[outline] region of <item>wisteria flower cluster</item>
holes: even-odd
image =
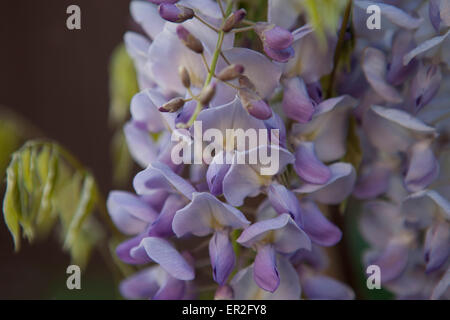
[[[335,29],[321,29],[307,18],[300,1],[286,0],[259,1],[267,10],[267,19],[260,21],[251,21],[253,5],[247,6],[248,12],[235,1],[191,0],[132,0],[130,8],[132,16],[143,31],[125,33],[126,48],[136,67],[140,91],[131,101],[131,118],[123,128],[131,155],[143,169],[133,179],[134,193],[112,190],[107,201],[109,214],[119,230],[131,237],[116,248],[117,255],[124,263],[139,266],[139,271],[120,283],[121,294],[128,299],[195,299],[212,288],[215,299],[353,299],[356,295],[350,286],[324,272],[331,262],[326,252],[342,239],[342,231],[333,218],[351,197],[361,201],[363,209],[360,221],[361,233],[371,246],[364,258],[366,265],[379,265],[382,284],[399,298],[449,298],[450,210],[450,130],[450,3],[445,0],[342,1],[337,13],[341,19]],[[201,122],[203,130],[216,129],[222,134],[223,141],[210,141],[216,148],[211,157],[192,164],[174,162],[173,154],[179,143],[172,138],[179,135],[189,147],[195,138],[195,122]],[[246,132],[252,128],[268,135],[256,145],[234,143],[230,129]],[[238,162],[264,152],[278,156],[278,168],[270,174],[261,174],[267,162]],[[373,31],[366,26],[367,7],[376,4],[381,10],[381,28]]]

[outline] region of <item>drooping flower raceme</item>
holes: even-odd
[[[214,283],[216,299],[353,299],[356,295],[348,285],[325,274],[329,262],[323,247],[335,246],[342,239],[342,230],[331,221],[327,207],[341,204],[350,196],[367,201],[360,228],[372,247],[366,258],[367,264],[377,264],[382,269],[382,283],[401,297],[441,297],[448,286],[449,224],[448,181],[437,173],[448,173],[447,135],[448,111],[444,104],[449,92],[438,88],[448,86],[448,46],[445,39],[448,34],[448,11],[442,1],[430,1],[430,15],[420,18],[408,12],[420,7],[408,6],[403,10],[383,3],[383,24],[387,18],[396,36],[381,32],[347,35],[358,42],[349,58],[350,71],[339,72],[333,54],[345,39],[328,33],[325,45],[311,25],[297,25],[301,11],[289,1],[268,1],[268,21],[250,21],[245,19],[246,12],[233,1],[210,0],[142,1],[133,0],[130,7],[132,16],[145,33],[126,32],[126,47],[135,64],[141,91],[131,100],[131,117],[124,129],[129,149],[136,162],[144,168],[133,179],[134,193],[113,190],[108,199],[109,214],[121,232],[132,237],[116,247],[117,256],[127,264],[147,266],[121,283],[120,290],[125,298],[174,299],[196,298]],[[371,1],[355,1],[352,15],[356,30],[361,30],[361,13]],[[364,157],[361,167],[350,157],[356,148],[349,137],[358,140]],[[408,290],[406,277],[414,277],[422,271],[420,284]],[[330,91],[322,88],[329,73]],[[423,249],[423,260],[417,258]]]

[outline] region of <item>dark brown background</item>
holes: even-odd
[[[0,104],[7,106],[39,128],[47,137],[57,140],[78,156],[83,163],[92,169],[105,193],[111,188],[111,165],[109,155],[111,132],[107,126],[108,99],[108,64],[111,52],[120,42],[130,20],[128,10],[129,0],[1,0],[0,5]],[[70,291],[66,289],[66,268],[69,264],[69,257],[62,253],[59,244],[51,238],[45,243],[24,246],[19,254],[14,254],[12,241],[2,219],[0,219],[0,299],[95,298],[111,298],[115,297],[114,286],[103,264],[97,257],[91,262],[86,274],[82,274],[82,291]],[[71,3],[81,7],[82,30],[69,31],[66,27],[66,9]]]

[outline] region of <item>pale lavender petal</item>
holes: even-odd
[[[119,259],[128,264],[141,264],[145,263],[149,261],[148,257],[141,257],[135,258],[131,256],[131,252],[134,248],[138,247],[142,239],[147,235],[144,233],[141,234],[133,238],[127,240],[123,242],[116,247],[116,253]]]
[[[268,22],[279,26],[284,28],[289,29],[295,24],[298,17],[299,13],[296,6],[295,1],[275,0],[268,0]]]
[[[257,254],[255,258],[253,270],[254,275],[254,279],[257,285],[261,288],[272,293],[277,289],[280,283],[280,279],[277,268],[276,264],[276,260],[275,251],[273,246],[269,244],[261,246],[257,249]]]
[[[364,51],[363,62],[362,67],[367,80],[375,91],[388,102],[395,103],[400,103],[404,100],[397,90],[386,82],[386,77],[387,65],[386,58],[383,52],[377,49],[373,48],[368,48]]]
[[[204,236],[212,232],[217,228],[230,227],[234,229],[238,229],[245,228],[250,223],[239,210],[227,204],[222,202],[209,193],[204,192],[202,193],[194,193],[193,196],[192,202],[181,210],[177,211],[173,221],[173,230],[178,237],[181,237],[189,233],[199,236]]]
[[[221,157],[222,155],[221,153],[214,158],[212,162],[208,167],[206,175],[208,186],[210,191],[212,195],[218,196],[223,193],[223,181],[225,176],[229,170],[232,165],[224,163],[221,164],[217,163],[216,157]]]
[[[306,183],[292,191],[302,194],[310,194],[316,201],[327,204],[337,204],[341,202],[350,195],[353,190],[356,178],[356,174],[352,165],[347,163],[336,163],[329,166],[332,174],[330,180],[325,184],[321,185]]]
[[[383,251],[376,253],[372,253],[367,256],[366,265],[375,265],[379,267],[381,272],[381,279],[382,283],[388,282],[393,280],[397,278],[405,271],[408,261],[408,253],[409,249],[405,240],[403,239],[392,239]]]
[[[303,225],[302,229],[306,232],[312,241],[322,246],[332,246],[339,242],[342,238],[342,234],[341,230],[327,219],[322,213],[318,207],[313,201],[306,200],[301,202],[302,215],[303,219]]]
[[[141,244],[150,258],[157,263],[166,271],[172,276],[177,279],[184,280],[191,280],[195,278],[194,270],[178,251],[167,241],[163,239],[151,237],[147,237],[142,240]]]
[[[290,257],[290,261],[295,265],[305,264],[317,271],[321,271],[326,269],[330,265],[330,260],[324,248],[320,246],[314,244],[311,246],[311,250],[301,249],[297,251]]]
[[[404,55],[414,48],[415,44],[412,33],[407,31],[399,31],[395,36],[393,40],[391,59],[388,70],[387,75],[387,81],[394,85],[398,85],[403,83],[411,74],[415,70],[417,65],[416,60],[410,61],[407,65],[403,65],[403,59]]]
[[[226,231],[216,231],[212,237],[209,243],[209,253],[211,264],[213,271],[213,278],[219,285],[223,285],[226,281],[231,273],[234,267],[235,263],[235,255],[232,244]]]
[[[156,160],[157,154],[157,147],[154,142],[149,135],[148,131],[140,128],[135,123],[130,121],[124,125],[124,132],[127,143],[128,148],[134,160],[136,160],[141,167],[145,167],[151,163]]]
[[[168,278],[165,284],[158,291],[153,297],[154,300],[180,300],[184,297],[186,290],[186,282],[182,280],[177,279],[170,276],[168,276]]]
[[[283,100],[282,104],[283,110],[288,117],[301,123],[306,123],[311,120],[315,110],[313,103],[308,94],[304,81],[300,77],[292,78],[285,83],[285,90],[283,96]]]
[[[437,178],[439,171],[439,165],[438,161],[435,157],[431,145],[431,141],[424,140],[426,141],[419,141],[411,147],[410,154],[409,164],[404,181],[406,189],[411,192],[417,192],[424,189]]]
[[[158,267],[150,267],[152,268],[145,269],[134,274],[130,277],[124,280],[120,283],[119,290],[122,296],[127,299],[148,299],[153,297],[160,288],[158,276],[157,271]]]
[[[253,224],[245,229],[237,240],[237,242],[246,247],[251,247],[262,241],[266,241],[268,236],[273,244],[276,250],[283,253],[290,253],[302,248],[311,249],[311,242],[308,236],[297,225],[287,213],[286,213],[274,218],[260,221]]]
[[[355,297],[355,293],[350,287],[339,281],[330,277],[323,275],[318,275],[308,272],[306,272],[300,276],[303,291],[305,295],[308,299],[315,300],[353,300]]]
[[[138,33],[129,31],[124,34],[124,43],[126,47],[127,52],[133,59],[139,63],[144,63],[147,59],[147,52],[151,42],[144,36]]]
[[[398,26],[407,29],[416,29],[422,24],[423,20],[422,18],[417,18],[410,15],[401,9],[397,7],[387,4],[381,2],[369,1],[363,1],[357,0],[359,1],[355,1],[355,5],[365,10],[371,5],[374,5],[378,6],[383,17],[386,17],[389,21]]]
[[[151,206],[137,196],[129,192],[117,191],[113,191],[108,194],[107,205],[108,211],[114,223],[120,231],[128,235],[134,235],[142,232],[146,229],[147,225],[155,220],[158,214]]]
[[[415,48],[406,54],[403,59],[403,64],[406,65],[415,57],[425,52],[442,44],[446,39],[450,33],[450,30],[443,35],[434,37],[423,42]]]
[[[450,266],[434,288],[432,294],[430,298],[432,300],[436,300],[441,298],[447,291],[450,286]]]
[[[299,279],[297,273],[289,261],[284,257],[278,254],[276,264],[280,279],[280,283],[277,290],[273,293],[264,290],[257,286],[254,280],[254,267],[253,265],[240,271],[235,275],[230,283],[233,289],[235,296],[233,297],[237,300],[296,300],[300,299],[301,289]]]
[[[234,48],[223,52],[225,57],[233,64],[239,64],[245,66],[245,69],[243,75],[247,76],[254,85],[257,92],[262,98],[266,98],[270,97],[279,84],[279,80],[281,76],[281,68],[272,62],[259,52],[245,48]]]
[[[268,190],[268,198],[272,207],[276,210],[278,214],[288,213],[292,218],[295,222],[296,221],[301,227],[303,223],[302,219],[302,215],[299,201],[294,193],[282,185],[273,183],[269,186]]]
[[[147,167],[147,168],[136,175],[133,181],[133,185],[137,193],[143,195],[149,195],[157,191],[162,190],[174,193],[174,192],[178,192],[190,200],[195,191],[194,187],[187,181],[175,173],[166,165],[162,163],[156,162]]]
[[[380,163],[376,163],[364,168],[360,172],[353,194],[356,198],[361,199],[372,199],[377,197],[386,192],[389,186],[391,170],[384,165]]]
[[[314,142],[302,142],[297,146],[295,154],[295,161],[294,168],[297,173],[304,181],[315,184],[325,184],[330,180],[331,176],[331,170],[317,158],[314,148]]]
[[[428,229],[426,234],[424,248],[424,254],[426,265],[426,272],[429,273],[439,269],[443,265],[444,265],[450,255],[450,227],[448,223],[442,222],[437,222]]]
[[[142,27],[149,36],[154,39],[163,29],[165,22],[159,15],[158,12],[157,7],[149,3],[142,1],[131,1],[130,6],[130,12],[134,20],[142,26]]]
[[[266,128],[270,131],[269,140],[271,144],[281,145],[280,146],[286,149],[286,128],[284,122],[281,118],[277,113],[273,112],[271,118],[267,120],[264,121]]]
[[[168,197],[162,209],[160,214],[157,219],[153,222],[148,231],[147,235],[154,237],[168,237],[173,235],[172,224],[175,215],[178,210],[183,208],[187,203],[186,199],[178,195],[173,194]]]

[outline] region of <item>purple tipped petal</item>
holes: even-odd
[[[247,109],[249,113],[250,114],[256,118],[261,120],[265,120],[269,119],[272,115],[272,110],[268,104],[263,100],[251,100],[247,106]]]
[[[135,177],[133,183],[135,189],[138,194],[147,195],[151,194],[160,190],[165,190],[169,192],[178,192],[186,197],[186,198],[191,199],[192,195],[195,191],[194,187],[184,179],[175,173],[166,165],[162,163],[157,162],[148,166],[148,168],[138,173]]]
[[[315,184],[325,184],[330,180],[331,176],[331,170],[317,158],[314,148],[314,143],[310,142],[303,142],[298,145],[295,154],[295,161],[294,168],[297,173],[301,178],[307,182]]]
[[[234,267],[235,263],[235,256],[232,244],[226,231],[216,231],[211,239],[209,243],[209,253],[212,267],[213,271],[213,277],[216,282],[220,285],[224,284],[231,273]]]
[[[173,235],[172,225],[173,219],[175,215],[178,210],[183,208],[187,203],[185,199],[178,195],[170,195],[167,199],[158,217],[149,228],[148,235],[154,237],[168,237]]]
[[[278,62],[285,63],[289,61],[289,59],[293,58],[293,57],[295,53],[293,48],[292,47],[288,47],[284,49],[277,50],[265,45],[264,47],[264,51],[267,55],[270,58]]]
[[[393,280],[397,278],[405,271],[408,261],[408,253],[409,249],[405,240],[403,239],[392,239],[383,251],[377,254],[372,255],[374,256],[369,255],[367,259],[367,265],[376,265],[380,268],[381,274],[381,279],[382,283],[388,282]]]
[[[124,233],[130,235],[134,235],[143,232],[149,223],[153,222],[156,219],[157,215],[153,208],[141,199],[133,194],[121,191],[111,191],[107,200],[107,205],[108,211],[113,221],[119,230]]]
[[[227,204],[220,201],[215,197],[208,193],[204,192],[205,193],[194,193],[193,198],[191,203],[176,213],[173,222],[173,230],[178,237],[181,237],[189,233],[199,236],[204,236],[218,229],[225,227],[230,227],[234,229],[240,229],[245,227],[250,224],[250,223],[239,210]]]
[[[343,201],[346,197],[350,195],[353,189],[356,178],[356,174],[353,166],[347,163],[336,163],[329,166],[331,173],[331,177],[327,183],[322,185],[306,183],[293,191],[297,193],[306,194],[310,194],[316,201],[327,204],[337,204]]]
[[[283,253],[290,253],[302,248],[311,249],[311,242],[308,236],[297,225],[288,214],[285,213],[274,218],[257,222],[245,229],[237,240],[237,242],[247,247],[251,247],[261,242],[268,241],[273,244],[276,250]]]
[[[135,248],[138,247],[143,238],[146,236],[144,232],[143,234],[137,236],[133,238],[127,240],[118,245],[116,249],[116,253],[119,259],[128,264],[141,264],[145,263],[149,261],[148,256],[144,257],[140,257],[136,258],[131,255],[131,251]]]
[[[304,81],[300,77],[295,77],[286,82],[282,105],[284,111],[288,117],[301,123],[306,123],[310,121],[315,111],[314,105],[308,94]]]
[[[429,273],[434,271],[440,268],[447,260],[450,255],[450,226],[446,223],[442,222],[440,223],[436,223],[428,229],[426,234],[424,252],[425,260],[427,264],[426,268],[426,272]]]
[[[270,47],[276,50],[284,49],[292,45],[294,38],[292,34],[292,33],[285,29],[278,26],[274,27],[264,32],[265,39],[265,43]]]
[[[223,193],[223,181],[226,174],[231,166],[230,164],[220,164],[215,161],[216,157],[221,157],[222,153],[214,158],[212,162],[208,167],[207,174],[206,172],[206,177],[208,185],[210,191],[213,195],[218,196]]]
[[[411,153],[408,170],[405,177],[405,185],[408,191],[413,192],[417,192],[424,189],[436,179],[439,171],[439,164],[431,148],[431,141],[419,141],[411,147]]]
[[[153,267],[146,269],[142,270],[121,282],[119,288],[121,294],[124,298],[129,299],[148,299],[153,297],[159,289],[158,267]]]
[[[177,279],[184,280],[191,280],[195,278],[194,270],[178,251],[167,241],[163,239],[151,237],[148,237],[143,239],[140,245],[143,247],[150,258],[157,263],[166,271],[172,276]]]
[[[280,283],[280,278],[277,270],[276,261],[275,251],[273,245],[265,245],[257,248],[257,254],[255,258],[254,267],[254,279],[257,285],[261,288],[272,293],[277,289]]]
[[[440,12],[439,8],[440,0],[430,0],[429,3],[429,15],[430,21],[436,32],[439,32],[441,20],[440,16]]]
[[[168,278],[165,284],[160,289],[153,297],[154,300],[180,300],[184,297],[186,290],[186,282],[182,280],[177,279],[170,276],[168,276]]]
[[[326,276],[313,274],[312,272],[306,272],[301,275],[301,283],[303,291],[308,299],[315,300],[352,300],[355,298],[355,294],[352,289],[343,283],[330,277]]]
[[[310,201],[302,201],[301,204],[303,220],[303,229],[308,235],[312,241],[322,246],[332,246],[339,242],[342,237],[342,233],[339,228],[326,219],[317,206],[313,201]]]
[[[261,289],[254,281],[254,265],[246,268],[238,272],[234,277],[230,283],[234,291],[234,298],[237,300],[283,300],[298,300],[300,297],[301,291],[299,279],[297,273],[289,261],[284,257],[278,254],[276,264],[280,279],[280,283],[277,290],[273,293]]]
[[[409,105],[410,109],[414,114],[418,112],[433,99],[436,94],[437,94],[441,84],[442,76],[439,66],[432,65],[430,66],[422,66],[418,71],[411,84],[410,90]]]
[[[299,202],[295,194],[282,185],[278,184],[271,184],[268,189],[268,198],[272,206],[277,212],[279,214],[288,213],[292,218],[295,221],[302,227],[302,216]]]

